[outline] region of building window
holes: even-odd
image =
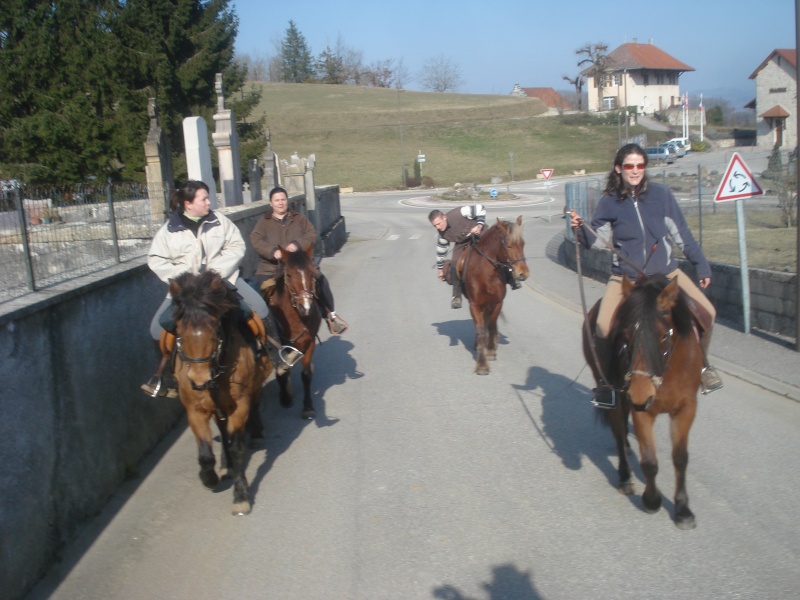
[[[617,98],[614,96],[606,96],[603,100],[603,106],[604,110],[613,110],[617,108]]]
[[[647,86],[648,84],[649,86],[649,74],[646,72],[644,72],[642,76],[643,81],[643,85]]]
[[[603,87],[618,87],[620,84],[620,78],[619,74],[611,74],[604,77],[603,83]]]
[[[783,87],[779,88],[771,88],[769,89],[769,93],[785,93],[787,88]]]
[[[656,84],[659,85],[663,85],[664,83],[664,78],[663,73],[657,73],[656,76]]]

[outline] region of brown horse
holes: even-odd
[[[634,494],[628,455],[628,418],[631,414],[640,451],[640,464],[645,480],[645,488],[642,499],[645,510],[655,512],[661,508],[662,498],[656,483],[658,465],[653,428],[656,417],[664,412],[671,417],[672,456],[675,472],[675,524],[682,529],[693,529],[696,525],[694,516],[689,507],[686,485],[686,473],[688,462],[688,435],[697,410],[697,393],[700,386],[703,359],[698,332],[692,314],[676,280],[669,281],[662,274],[637,280],[635,285],[624,277],[622,287],[624,300],[620,306],[611,331],[614,353],[608,373],[601,374],[593,355],[586,326],[583,333],[584,354],[599,385],[605,381],[617,391],[614,408],[603,410],[603,414],[612,431],[619,455],[618,488],[621,493]],[[588,314],[590,331],[594,331],[599,301]]]
[[[201,482],[209,489],[214,489],[220,480],[215,470],[210,417],[215,417],[222,441],[223,455],[220,461],[220,475],[228,476],[228,467],[232,472],[234,497],[232,511],[234,515],[248,514],[251,509],[248,484],[245,474],[246,454],[246,432],[255,440],[264,436],[258,406],[262,385],[272,370],[271,362],[264,356],[257,356],[249,329],[241,327],[239,302],[234,289],[214,271],[207,271],[199,275],[185,273],[170,282],[169,291],[174,301],[177,326],[175,373],[179,389],[179,395],[198,445]]]
[[[281,276],[277,278],[274,290],[270,295],[268,302],[278,325],[282,344],[293,347],[303,353],[301,377],[304,390],[303,408],[301,415],[303,419],[310,420],[316,418],[311,395],[311,384],[314,372],[312,361],[321,319],[320,310],[317,301],[315,274],[317,270],[307,251],[289,252],[281,248]],[[280,402],[283,407],[288,408],[293,405],[294,395],[291,380],[291,371],[276,376],[280,389]]]
[[[476,332],[475,348],[477,353],[476,373],[480,375],[488,375],[490,371],[487,361],[496,360],[498,340],[497,320],[506,294],[507,274],[509,270],[516,281],[525,281],[530,274],[524,255],[524,241],[522,233],[522,215],[514,223],[497,219],[497,223],[488,229],[475,244],[464,251],[459,262],[463,264],[462,268],[457,267],[463,282],[464,294],[469,301],[470,309]]]

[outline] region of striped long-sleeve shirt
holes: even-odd
[[[466,242],[470,236],[470,230],[477,224],[485,225],[486,212],[483,204],[475,204],[454,209],[446,213],[447,225],[446,229],[440,232],[436,248],[436,262],[438,270],[443,267],[451,242],[457,245]]]

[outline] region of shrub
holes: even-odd
[[[692,152],[704,152],[708,151],[708,146],[707,142],[703,141],[693,141],[691,144],[691,148]]]

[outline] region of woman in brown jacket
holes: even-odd
[[[307,217],[288,208],[288,194],[284,188],[276,187],[270,192],[269,197],[272,210],[258,221],[251,232],[250,239],[254,249],[260,258],[255,275],[259,286],[263,282],[275,277],[279,273],[281,254],[280,247],[289,252],[304,251],[313,246],[317,238],[317,232]],[[337,335],[341,334],[348,328],[348,324],[335,312],[333,295],[326,277],[316,268],[316,277],[318,302],[331,333]]]

